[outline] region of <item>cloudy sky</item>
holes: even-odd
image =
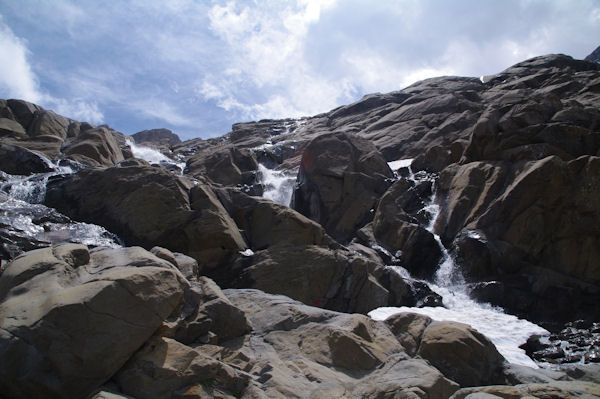
[[[550,53],[563,53],[582,59],[600,44],[600,0],[301,0],[211,1],[189,0],[158,1],[26,0],[0,0],[0,98],[23,98],[77,120],[108,125],[128,135],[148,128],[168,127],[184,138],[219,136],[229,131],[232,123],[269,118],[295,117],[316,114],[353,101],[368,93],[398,90],[420,79],[442,75],[482,76],[495,73],[529,57]]]

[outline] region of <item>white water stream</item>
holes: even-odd
[[[86,245],[115,247],[122,246],[118,238],[102,227],[97,225],[79,222],[73,222],[63,215],[52,209],[42,205],[46,192],[46,186],[49,178],[57,175],[74,173],[73,168],[58,165],[39,155],[53,171],[45,173],[39,173],[29,176],[11,175],[0,172],[0,227],[5,226],[17,236],[54,244],[65,242],[81,243]]]
[[[159,164],[169,166],[173,166],[177,168],[182,174],[186,164],[185,162],[178,162],[168,157],[158,150],[147,146],[136,144],[134,140],[130,138],[127,138],[126,141],[130,148],[133,154],[137,158],[142,159],[152,164]]]
[[[431,289],[442,296],[445,307],[426,307],[422,308],[402,307],[381,307],[370,312],[369,316],[376,320],[384,320],[391,315],[401,312],[411,312],[423,314],[439,321],[453,321],[468,324],[489,338],[496,346],[499,352],[510,362],[535,368],[539,368],[525,353],[519,346],[525,343],[528,337],[534,334],[549,334],[549,332],[534,323],[504,313],[502,309],[483,303],[478,303],[469,297],[464,279],[451,256],[442,244],[439,236],[433,232],[433,227],[440,210],[439,206],[435,204],[435,191],[430,202],[424,210],[431,216],[427,230],[432,232],[442,251],[443,257],[433,283],[427,282]],[[395,171],[404,167],[409,167],[409,178],[416,182],[416,178],[410,169],[411,160],[400,160],[389,163],[391,169]],[[389,266],[400,274],[405,276],[409,273],[403,268],[396,266]]]
[[[296,176],[285,172],[269,169],[261,164],[259,164],[258,174],[259,182],[264,186],[263,197],[286,206],[290,205],[296,179]]]

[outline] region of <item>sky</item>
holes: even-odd
[[[0,98],[20,98],[76,120],[108,125],[128,135],[151,128],[170,128],[183,139],[218,137],[230,131],[232,123],[314,115],[357,100],[367,93],[397,91],[419,80],[442,75],[478,76],[493,74],[527,58],[550,53],[563,53],[582,59],[600,45],[600,0],[257,0],[253,1],[147,0],[133,1],[67,0],[0,0]]]

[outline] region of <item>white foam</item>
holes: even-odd
[[[153,148],[141,145],[135,143],[133,139],[127,138],[127,143],[130,147],[133,154],[136,158],[142,159],[152,164],[158,164],[165,163],[163,164],[173,165],[183,171],[185,167],[185,162],[177,162],[163,154],[163,153]]]
[[[504,313],[502,309],[486,304],[478,303],[469,297],[464,278],[451,255],[443,245],[439,236],[434,230],[435,223],[440,213],[440,207],[435,201],[435,185],[433,194],[423,209],[429,216],[430,222],[425,227],[434,237],[442,253],[440,264],[434,278],[435,284],[427,282],[432,290],[442,296],[445,307],[427,307],[423,308],[401,307],[384,307],[373,310],[369,314],[373,319],[383,320],[392,315],[401,312],[410,312],[423,314],[439,321],[447,320],[468,324],[489,338],[496,346],[499,352],[510,362],[535,368],[539,368],[519,346],[525,343],[532,334],[549,334],[549,332],[533,323]],[[411,160],[404,160],[390,162],[390,168],[410,167]],[[397,267],[390,267],[405,279],[410,278],[405,269]],[[411,173],[408,178],[414,181],[431,178],[427,175],[416,176]]]
[[[474,301],[461,291],[452,291],[447,288],[431,285],[431,288],[443,297],[444,303],[448,308],[436,307],[413,308],[409,307],[382,307],[369,312],[369,316],[376,320],[384,320],[391,315],[403,312],[410,312],[426,315],[437,321],[453,321],[468,324],[490,339],[495,345],[500,353],[511,363],[524,365],[534,368],[539,368],[519,346],[525,343],[532,334],[549,334],[549,332],[533,323],[504,313],[499,309],[487,304],[481,304]]]
[[[254,254],[254,252],[249,248],[243,251],[239,251],[240,254],[245,257],[253,256]]]
[[[388,165],[392,171],[397,171],[397,170],[405,167],[409,167],[412,163],[413,159],[409,159],[402,159],[394,161],[388,162]]]
[[[260,183],[264,186],[263,197],[286,206],[290,205],[296,179],[295,175],[280,171],[272,170],[267,168],[263,165],[259,164],[258,175]]]

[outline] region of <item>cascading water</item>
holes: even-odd
[[[185,168],[186,164],[185,162],[178,162],[168,157],[161,152],[153,148],[141,145],[136,144],[133,139],[127,137],[126,141],[130,148],[133,154],[137,158],[142,159],[152,164],[159,164],[164,166],[168,168],[174,168],[179,171],[180,174],[182,174]]]
[[[295,183],[296,176],[280,171],[269,169],[260,163],[258,171],[259,182],[263,185],[264,189],[263,193],[263,197],[286,206],[290,205]]]
[[[43,205],[48,179],[53,176],[74,173],[73,169],[68,166],[60,166],[42,157],[54,171],[34,174],[30,176],[9,175],[0,171],[0,236],[2,244],[0,248],[0,258],[13,257],[22,251],[33,249],[63,242],[79,243],[92,246],[102,246],[117,247],[122,245],[118,237],[101,227],[93,224],[73,222],[67,217],[54,210]]]
[[[534,334],[550,334],[546,330],[529,321],[520,319],[514,316],[505,314],[502,309],[488,304],[478,303],[469,297],[467,287],[460,270],[455,263],[451,255],[443,245],[440,238],[434,231],[434,225],[440,211],[439,205],[435,204],[435,188],[430,200],[423,210],[429,215],[429,223],[426,228],[433,234],[442,252],[443,256],[433,282],[427,282],[433,291],[442,296],[445,307],[426,307],[422,308],[402,307],[384,307],[373,310],[369,314],[374,320],[383,320],[392,315],[401,312],[411,312],[423,314],[439,321],[443,320],[461,322],[470,325],[492,340],[501,354],[511,363],[520,364],[535,368],[539,367],[518,347],[525,343],[528,337]],[[410,168],[411,160],[398,160],[388,164],[393,171],[407,166],[410,174],[406,177],[417,183],[418,179],[427,177],[415,176]],[[408,276],[408,271],[398,266],[389,266],[401,275]]]

